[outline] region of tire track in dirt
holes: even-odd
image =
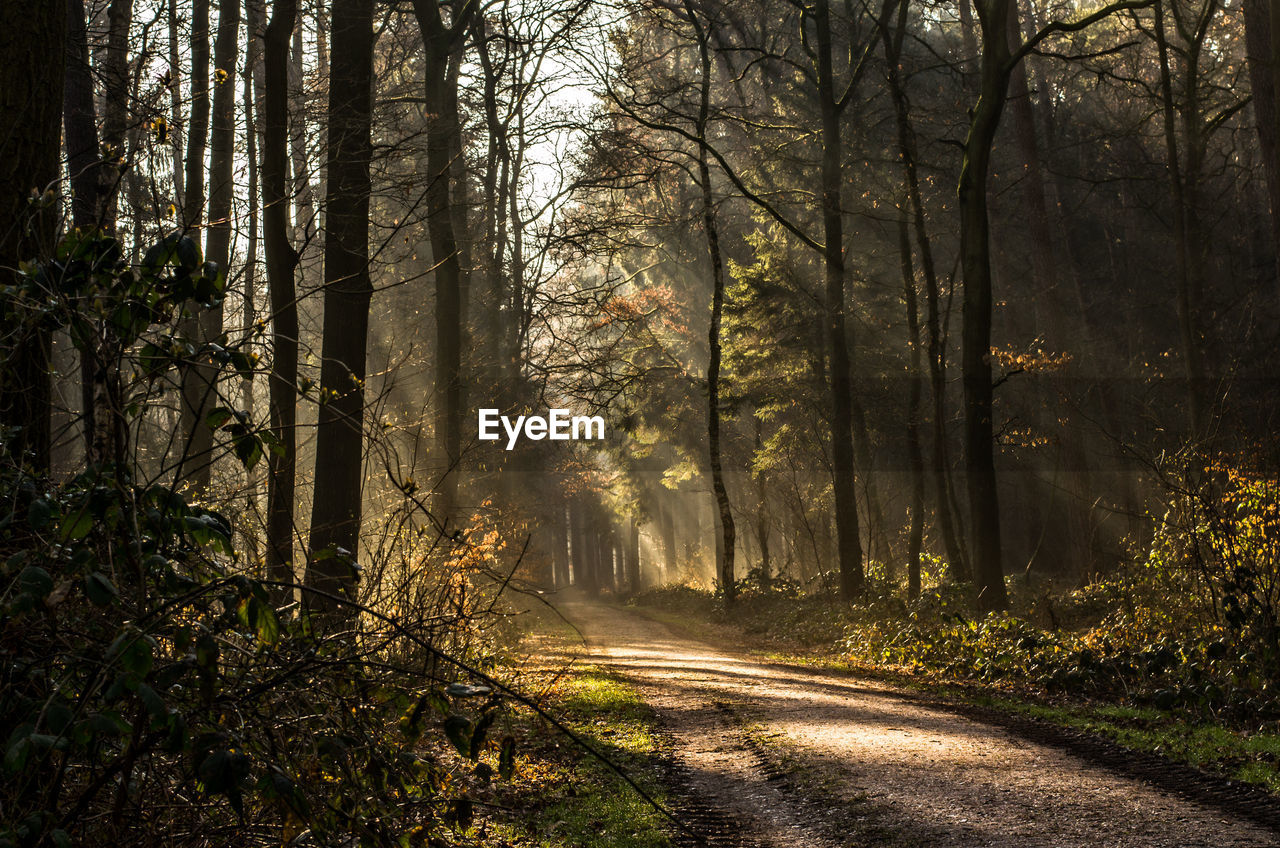
[[[600,603],[570,602],[562,609],[586,636],[590,658],[625,676],[659,717],[669,761],[668,775],[679,813],[714,846],[825,848],[829,846],[928,846],[932,848],[1258,848],[1280,845],[1277,832],[1208,804],[1200,804],[1077,757],[1059,748],[944,705],[931,704],[872,682],[760,662],[689,639],[633,611]]]

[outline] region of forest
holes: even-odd
[[[1280,69],[1278,0],[0,0],[0,846],[144,846],[1252,846],[1280,844]]]

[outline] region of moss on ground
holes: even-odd
[[[667,819],[606,765],[556,730],[531,710],[521,709],[516,714],[522,746],[516,777],[490,817],[492,844],[551,848],[655,848],[671,845]],[[524,672],[524,690],[542,693],[542,705],[597,751],[616,764],[663,805],[670,804],[662,785],[654,714],[625,680],[599,666],[558,662]],[[567,661],[575,639],[570,627],[540,621],[537,637],[538,654]]]

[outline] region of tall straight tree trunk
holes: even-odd
[[[459,104],[459,77],[465,60],[463,50],[453,49],[446,77],[445,119],[450,129],[450,212],[456,239],[456,248],[459,260],[459,305],[462,339],[460,344],[462,351],[470,351],[472,342],[469,331],[469,321],[471,314],[471,274],[473,267],[473,247],[469,219],[471,206],[470,187],[467,178],[467,162],[463,146],[461,110]],[[459,401],[460,408],[466,405],[466,380],[462,380]],[[465,370],[468,364],[462,363],[459,367]]]
[[[569,535],[567,502],[561,498],[556,498],[554,506],[554,516],[552,522],[552,567],[550,584],[549,589],[559,589],[568,584],[568,553]]]
[[[190,47],[192,64],[190,83],[190,113],[188,125],[184,134],[186,153],[184,184],[183,220],[188,229],[198,229],[204,221],[205,193],[205,158],[210,116],[209,87],[211,81],[209,47],[209,0],[192,0]]]
[[[827,0],[818,0],[814,7],[817,54],[818,97],[821,115],[823,252],[825,268],[825,313],[832,412],[831,435],[837,552],[841,597],[850,601],[863,589],[864,577],[854,474],[849,345],[845,308],[845,276],[841,190],[843,178],[841,163],[840,105],[835,92],[831,25]]]
[[[447,27],[441,16],[440,4],[434,0],[414,0],[414,8],[425,50],[425,108],[429,116],[426,144],[428,169],[426,201],[436,289],[436,439],[445,477],[440,485],[441,499],[440,517],[448,524],[456,519],[458,479],[461,454],[462,398],[461,344],[462,340],[461,264],[452,208],[451,180],[454,154],[461,146],[455,142],[457,109],[449,104],[457,98],[456,79],[449,75],[451,59],[467,30],[468,21],[456,19]],[[472,14],[470,4],[464,4],[464,15]]]
[[[895,568],[893,547],[890,541],[878,485],[874,472],[871,448],[871,438],[864,409],[855,387],[850,394],[855,472],[861,476],[863,499],[866,505],[867,525],[867,541],[866,552],[869,559],[878,559],[891,577]]]
[[[598,595],[599,589],[601,533],[596,510],[585,493],[582,498],[581,522],[582,556],[575,559],[575,567],[582,569],[576,584],[592,597]]]
[[[922,389],[920,335],[915,275],[907,220],[905,212],[898,217],[899,243],[910,356],[906,422],[907,451],[911,480],[910,509],[910,524],[908,532],[907,568],[908,576],[908,598],[913,601],[919,596],[921,588],[921,559],[923,536],[923,522],[925,475],[920,435],[920,416]]]
[[[486,127],[486,155],[481,187],[483,226],[483,269],[487,298],[485,319],[482,323],[484,357],[490,367],[486,378],[492,384],[503,382],[504,312],[500,307],[504,297],[504,285],[501,263],[505,239],[502,211],[505,207],[505,197],[501,196],[507,181],[499,178],[506,165],[505,125],[498,114],[498,95],[499,73],[494,67],[485,17],[477,14],[473,19],[473,37],[483,78],[483,104]]]
[[[298,361],[298,316],[294,275],[299,257],[290,242],[290,231],[287,183],[288,157],[288,43],[297,13],[297,0],[277,0],[264,37],[263,149],[262,168],[263,233],[271,313],[271,369],[269,385],[269,417],[272,431],[282,448],[268,453],[267,506],[267,572],[275,581],[294,582],[294,510],[296,467],[296,392]],[[288,594],[282,591],[277,596],[283,600]],[[261,0],[249,0],[252,7]]]
[[[1207,438],[1205,349],[1200,311],[1208,244],[1200,222],[1199,201],[1204,173],[1205,146],[1200,89],[1199,68],[1212,16],[1220,6],[1217,0],[1210,0],[1196,10],[1197,18],[1189,22],[1178,20],[1176,28],[1185,38],[1177,52],[1183,63],[1182,97],[1175,103],[1164,15],[1164,0],[1155,4],[1155,35],[1159,52],[1160,88],[1172,202],[1177,272],[1175,280],[1175,304],[1182,344],[1192,440]],[[1179,151],[1176,126],[1181,109],[1182,147]]]
[[[14,272],[20,262],[51,255],[57,222],[56,194],[60,168],[60,147],[66,40],[66,6],[65,2],[0,3],[0,113],[6,117],[4,156],[0,156],[0,284],[16,284]],[[0,373],[0,428],[17,428],[5,434],[2,449],[14,461],[29,465],[39,472],[47,472],[50,464],[51,396],[50,372],[51,332],[35,318],[19,327],[6,326]],[[45,200],[33,206],[28,204],[34,193]]]
[[[640,555],[640,537],[638,516],[633,512],[630,516],[628,537],[625,553],[625,573],[629,592],[633,594],[641,591],[642,585]]]
[[[1277,81],[1280,77],[1280,45],[1272,35],[1280,25],[1280,3],[1275,0],[1245,0],[1243,7],[1246,29],[1246,47],[1254,111],[1267,188],[1270,212],[1270,228],[1276,266],[1276,283],[1280,286],[1280,149],[1277,142],[1280,137],[1280,117],[1276,102]],[[1273,17],[1277,19],[1273,27]]]
[[[362,514],[362,478],[364,391],[368,321],[372,289],[369,268],[369,234],[372,98],[373,0],[334,0],[332,7],[332,34],[328,121],[324,318],[321,388],[325,398],[318,412],[314,500],[311,522],[307,585],[334,594],[354,595],[355,573],[350,564],[357,554]],[[318,609],[330,607],[333,602],[317,601]]]
[[[296,210],[294,239],[296,244],[303,245],[309,229],[313,228],[314,208],[315,204],[311,184],[311,170],[307,146],[307,124],[306,117],[307,91],[305,85],[303,19],[299,16],[292,34],[292,46],[288,54],[289,93],[292,121],[289,135],[294,199]]]
[[[759,467],[754,476],[757,500],[757,538],[760,550],[760,575],[761,585],[767,589],[771,584],[772,574],[770,543],[770,518],[768,508],[768,498],[767,475],[763,467]],[[758,456],[762,449],[761,421],[758,415],[753,415],[754,431],[754,450]]]
[[[214,54],[215,74],[211,120],[208,217],[205,258],[215,264],[225,279],[229,277],[232,229],[231,219],[234,185],[236,74],[240,19],[240,0],[221,0]],[[183,475],[196,493],[206,492],[209,486],[214,455],[213,432],[205,422],[217,399],[217,364],[205,358],[187,370],[183,384],[184,410],[190,417],[186,430],[189,438]],[[218,338],[223,332],[223,307],[219,305],[201,312],[197,323],[200,342],[207,344]]]
[[[256,87],[260,78],[261,44],[260,36],[261,20],[260,9],[254,9],[254,0],[247,0],[245,9],[247,38],[243,85],[242,106],[245,118],[246,140],[248,215],[248,232],[243,283],[242,314],[241,329],[246,342],[253,337],[257,314],[256,304],[259,260],[260,227],[259,212],[259,135],[257,117]],[[251,511],[256,514],[260,488],[259,469],[247,469],[246,480]],[[246,378],[242,383],[242,408],[253,414],[255,405],[254,382]],[[259,540],[256,533],[252,533],[247,540],[255,560],[259,560]]]
[[[168,84],[170,99],[170,112],[169,123],[172,130],[169,141],[172,157],[173,202],[177,211],[184,208],[184,187],[182,135],[179,131],[183,124],[183,106],[180,79],[181,60],[178,27],[177,0],[167,0],[166,9],[168,40],[168,55],[169,59]]]
[[[107,191],[104,197],[103,225],[106,230],[114,230],[117,216],[119,190],[129,154],[126,141],[129,124],[129,99],[130,85],[128,61],[129,35],[133,11],[133,0],[111,0],[107,10],[108,26],[106,45],[102,53],[103,109],[102,143],[107,153],[108,166],[104,175]]]
[[[64,135],[72,195],[72,223],[76,229],[89,229],[98,225],[101,208],[100,158],[92,73],[87,42],[85,8],[83,0],[67,0],[66,23],[67,42],[63,104]]]
[[[67,42],[63,107],[64,136],[72,196],[72,224],[78,230],[88,231],[101,225],[103,212],[104,186],[94,100],[94,88],[86,31],[86,15],[83,0],[67,0]],[[99,464],[113,454],[99,448],[116,442],[110,435],[99,432],[101,427],[110,425],[103,418],[111,415],[108,401],[110,376],[102,365],[106,353],[102,345],[103,327],[94,327],[95,338],[80,348],[80,379],[81,421],[87,465]]]
[[[958,192],[961,221],[961,262],[964,284],[962,350],[962,371],[965,405],[965,443],[966,479],[969,501],[974,575],[980,610],[999,610],[1007,608],[1007,594],[1004,586],[997,483],[994,464],[993,391],[990,352],[992,309],[992,277],[987,189],[991,152],[1007,93],[1009,50],[1009,0],[982,0],[977,6],[983,31],[979,100],[972,111]]]
[[[185,228],[190,231],[198,231],[203,226],[206,200],[205,161],[208,141],[210,114],[209,90],[211,79],[209,47],[209,0],[193,0],[191,24],[191,54],[192,58],[190,119],[185,133],[186,160],[185,164],[183,220]],[[199,414],[203,404],[202,362],[189,362],[181,370],[181,404],[182,452],[178,472],[178,480],[189,478],[207,457],[200,454],[204,423]],[[182,322],[181,330],[188,339],[199,340],[202,332],[202,323],[199,317],[193,315]],[[193,237],[199,242],[198,232],[192,232]]]
[[[966,60],[964,64],[969,67],[978,53],[978,48],[973,16],[972,0],[958,0],[958,13],[961,24],[962,42],[965,52]]]
[[[932,446],[930,468],[936,496],[936,514],[946,556],[953,578],[962,581],[970,579],[954,512],[951,507],[950,462],[947,449],[945,355],[942,347],[940,291],[920,188],[917,146],[906,97],[899,71],[899,59],[906,30],[907,3],[898,2],[895,26],[891,34],[887,24],[887,15],[882,16],[881,35],[884,46],[889,90],[895,111],[899,156],[903,166],[912,223],[925,284],[926,302],[927,361],[932,400]]]
[[[1055,291],[1058,283],[1045,191],[1045,185],[1038,147],[1035,115],[1025,63],[1020,62],[1010,71],[1008,99],[1021,175],[1022,201],[1026,216],[1025,220],[1031,246],[1031,261],[1037,287],[1033,295],[1039,301],[1041,294]],[[1007,5],[1009,18],[1005,38],[1011,41],[1017,38],[1020,30],[1016,0],[1010,0]]]
[[[585,586],[585,570],[587,563],[585,551],[585,540],[586,534],[584,526],[583,505],[583,496],[580,492],[570,496],[568,507],[569,563],[569,585],[577,587]]]
[[[671,498],[675,495],[672,493],[660,498],[660,508],[662,543],[664,557],[663,566],[664,573],[660,582],[668,583],[674,580],[678,569],[677,544],[677,532],[672,511]]]
[[[724,594],[726,605],[731,606],[736,598],[735,566],[736,526],[726,489],[721,453],[720,375],[721,367],[721,329],[724,299],[724,264],[720,246],[707,151],[707,126],[709,114],[711,75],[711,60],[707,34],[690,0],[684,0],[685,13],[696,34],[700,59],[699,109],[695,125],[697,145],[698,177],[701,196],[704,231],[712,273],[712,300],[708,334],[709,363],[707,373],[707,417],[709,460],[713,492],[716,503],[720,536],[717,552],[717,572]]]

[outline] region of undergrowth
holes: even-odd
[[[821,659],[922,683],[962,685],[1035,710],[1046,719],[1093,729],[1131,747],[1150,750],[1274,788],[1280,787],[1280,695],[1276,613],[1280,571],[1280,485],[1265,475],[1215,463],[1196,465],[1184,458],[1178,467],[1165,469],[1169,498],[1151,541],[1130,563],[1081,586],[1062,588],[1042,576],[1008,577],[1010,610],[983,616],[973,612],[971,586],[946,581],[946,568],[930,560],[924,592],[908,602],[903,584],[883,579],[882,570],[874,567],[865,592],[852,604],[825,595],[804,594],[786,580],[744,579],[734,608],[726,609],[721,595],[685,586],[664,587],[643,593],[634,601],[670,619],[736,628],[750,647],[796,658]]]

